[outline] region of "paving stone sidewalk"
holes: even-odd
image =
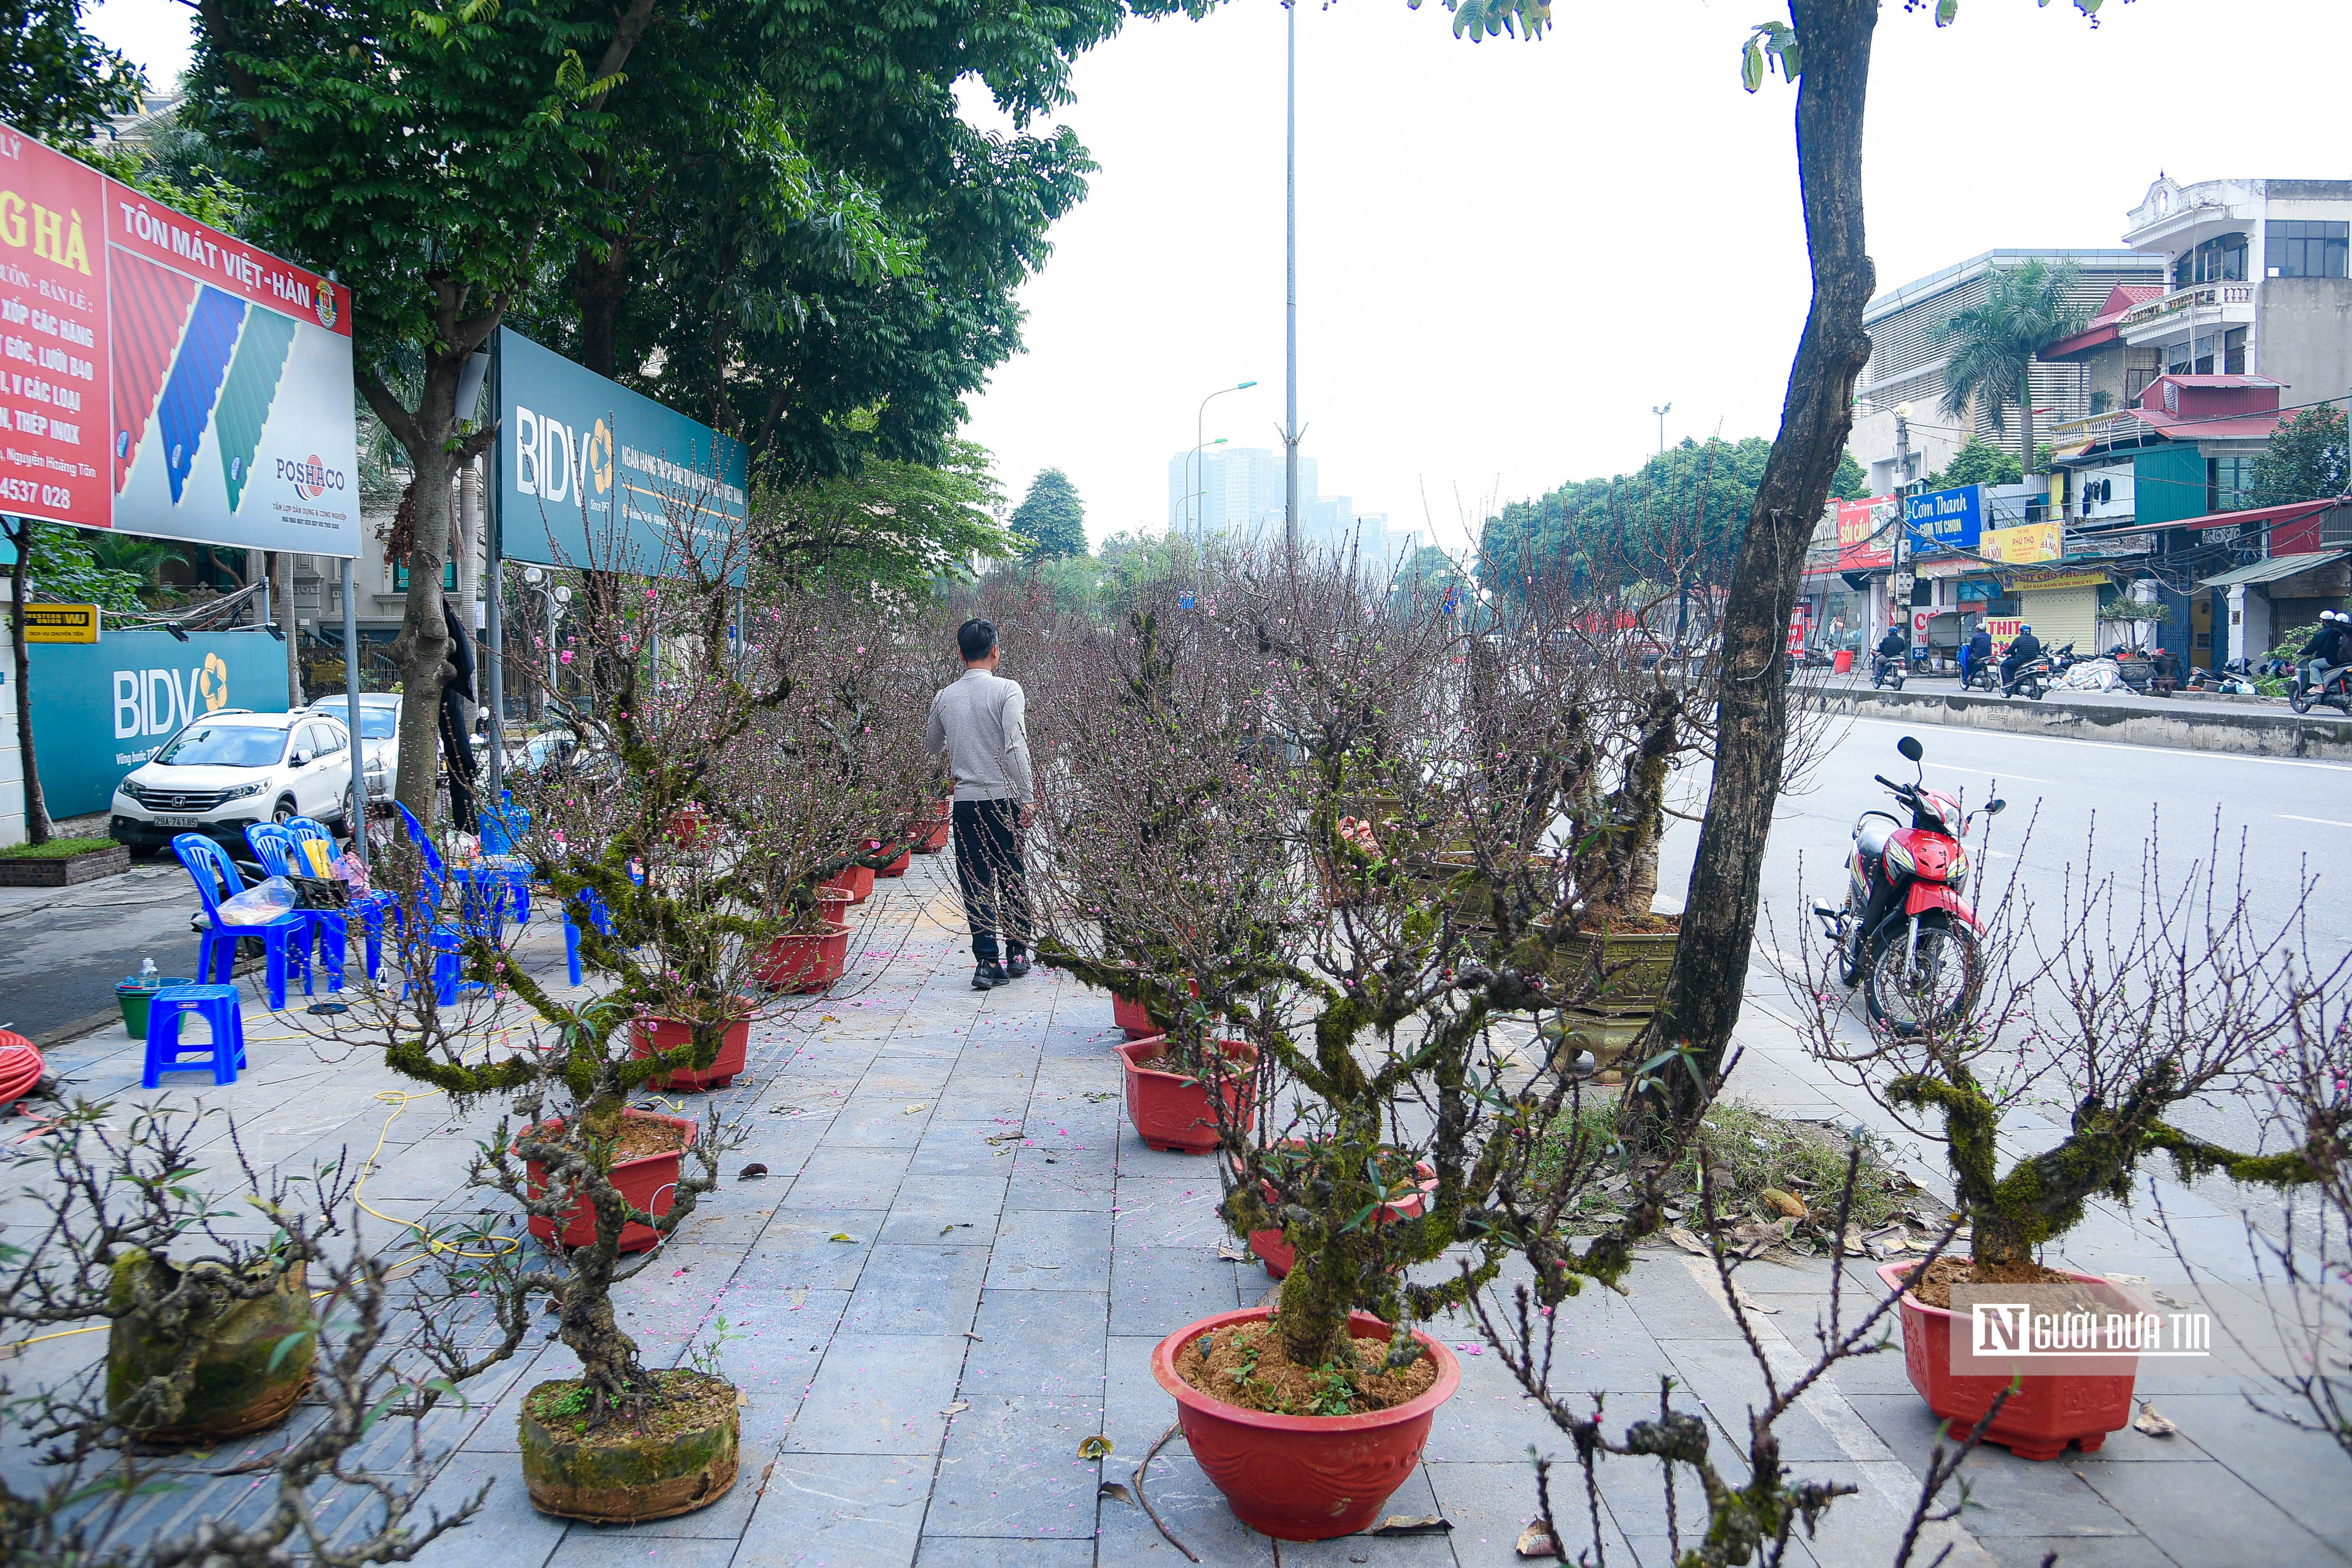
[[[1256,1264],[1220,1259],[1215,1172],[1206,1160],[1149,1151],[1126,1125],[1108,999],[1044,969],[989,994],[975,991],[947,866],[934,856],[862,910],[849,977],[832,995],[755,1029],[750,1072],[717,1099],[749,1129],[726,1184],[617,1301],[651,1362],[669,1365],[719,1333],[725,1371],[745,1390],[741,1479],[723,1501],[697,1514],[620,1530],[549,1520],[530,1509],[518,1473],[514,1409],[524,1389],[572,1368],[561,1345],[537,1343],[431,1429],[448,1455],[431,1496],[445,1507],[489,1485],[483,1513],[422,1555],[424,1563],[581,1568],[642,1561],[659,1568],[1104,1568],[1184,1562],[1138,1508],[1097,1488],[1134,1482],[1134,1466],[1175,1417],[1147,1364],[1155,1341],[1192,1319],[1260,1300],[1271,1284]],[[2181,1565],[2344,1563],[2352,1495],[2333,1447],[2254,1416],[2226,1381],[2142,1377],[2184,1432],[2169,1440],[2121,1432],[2099,1453],[2036,1466],[1989,1448],[1968,1467],[1977,1500],[1961,1531],[1931,1531],[1923,1563],[1948,1542],[1952,1563]],[[341,1061],[267,1021],[257,1002],[253,1067],[236,1086],[137,1091],[138,1051],[117,1029],[52,1054],[82,1092],[125,1101],[204,1102],[234,1111],[249,1156],[297,1167],[341,1149],[374,1159],[363,1233],[394,1246],[407,1221],[475,1213],[463,1169],[490,1113],[460,1121],[434,1101],[379,1101],[394,1085],[364,1053]],[[1440,1411],[1423,1466],[1386,1511],[1447,1518],[1450,1536],[1279,1545],[1238,1525],[1177,1438],[1152,1466],[1145,1490],[1174,1533],[1207,1564],[1503,1565],[1536,1503],[1528,1450],[1567,1451],[1465,1322],[1433,1326],[1463,1357],[1462,1391]],[[1715,1419],[1728,1477],[1760,1379],[1706,1266],[1664,1248],[1643,1258],[1624,1297],[1591,1291],[1562,1311],[1563,1386],[1605,1395],[1613,1427],[1654,1408],[1662,1372]],[[1898,1353],[1847,1364],[1781,1423],[1785,1457],[1798,1472],[1857,1485],[1790,1563],[1885,1568],[1910,1509],[1936,1426],[1906,1381]],[[1603,1468],[1598,1543],[1610,1563],[1665,1564],[1668,1502],[1653,1467],[1618,1460]],[[1830,1283],[1826,1266],[1756,1265],[1741,1280],[1775,1313],[1757,1321],[1776,1367],[1801,1365]],[[156,1531],[252,1504],[252,1479],[210,1474],[278,1440],[187,1460],[181,1490],[146,1504],[140,1526]],[[1777,1040],[1745,1067],[1759,1092],[1797,1111],[1843,1109]],[[11,1369],[18,1385],[86,1365],[104,1342],[90,1335],[37,1345]],[[1569,1516],[1570,1552],[1595,1543],[1580,1503]],[[1079,1441],[1099,1432],[1115,1445],[1109,1460],[1080,1460]],[[1704,1511],[1687,1484],[1672,1503],[1685,1526]],[[537,963],[554,962],[544,929],[530,938]]]

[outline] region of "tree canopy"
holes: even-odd
[[[0,0],[0,120],[31,135],[62,143],[86,140],[107,118],[140,108],[144,84],[143,73],[121,54],[100,44],[81,28],[79,0]]]
[[[2352,469],[2347,469],[2347,422],[2345,411],[2332,404],[2319,404],[2285,417],[2275,428],[2268,446],[2255,460],[2251,488],[2242,499],[2245,506],[2264,507],[2346,494],[2352,486]]]
[[[1945,467],[1926,478],[1925,488],[1929,491],[1975,485],[2008,485],[2021,482],[2024,475],[2020,458],[1971,436],[1947,464]]]
[[[854,472],[771,489],[759,504],[766,562],[796,588],[830,585],[850,592],[882,591],[904,596],[924,592],[941,580],[969,580],[974,556],[1003,558],[1015,552],[1015,542],[992,515],[1003,501],[984,447],[956,438],[948,443],[946,462],[935,466],[875,457]]]
[[[1727,572],[1770,452],[1770,443],[1752,437],[1735,442],[1688,439],[1649,459],[1636,473],[1570,483],[1533,501],[1511,503],[1484,524],[1476,565],[1478,580],[1492,591],[1508,594],[1528,579],[1565,573],[1579,586],[1591,582],[1620,586],[1638,580],[1698,580]],[[1863,479],[1857,466],[1852,479],[1858,488]]]
[[[1011,519],[1013,530],[1029,541],[1029,554],[1035,558],[1056,558],[1087,555],[1087,549],[1083,505],[1073,484],[1062,470],[1049,467],[1038,473]]]

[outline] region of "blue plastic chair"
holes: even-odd
[[[583,983],[583,971],[580,955],[581,931],[567,907],[563,915],[569,977],[572,986],[578,988]],[[609,909],[594,887],[583,887],[576,897],[585,905],[592,923],[602,935],[610,937],[615,933]]]
[[[309,927],[303,939],[304,955],[325,969],[331,992],[342,989],[349,925],[343,911],[305,909],[295,910]],[[244,834],[257,861],[271,876],[310,877],[315,873],[289,830],[278,824],[258,822],[247,825]]]
[[[502,872],[491,872],[476,880],[450,871],[423,825],[403,803],[393,802],[421,860],[420,899],[435,923],[422,938],[436,955],[433,972],[437,1005],[453,1006],[462,989],[487,989],[482,982],[463,979],[463,938],[468,932],[499,945],[510,884]],[[448,894],[453,892],[460,925],[448,918]]]
[[[311,992],[311,966],[302,944],[310,927],[300,913],[292,910],[265,924],[229,925],[221,919],[218,908],[223,898],[245,892],[245,883],[228,852],[214,840],[199,833],[182,833],[172,841],[173,851],[194,881],[210,926],[201,938],[195,979],[200,983],[233,984],[237,941],[247,936],[265,943],[267,992],[273,1011],[285,1009],[289,965],[299,964],[306,995]]]
[[[216,1086],[233,1083],[247,1062],[239,990],[234,984],[184,984],[161,988],[151,1001],[142,1077],[143,1088],[157,1089],[163,1073],[210,1066]],[[183,1046],[180,1040],[182,1020],[192,1013],[204,1019],[211,1029],[211,1041],[200,1046]],[[183,1060],[201,1055],[202,1061]]]
[[[347,922],[355,916],[361,923],[364,939],[366,973],[372,981],[379,976],[381,964],[381,948],[387,912],[397,903],[388,892],[373,891],[352,895],[342,913]],[[282,825],[296,845],[312,841],[322,843],[331,861],[341,854],[334,835],[316,819],[297,815]]]

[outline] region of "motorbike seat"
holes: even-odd
[[[1874,861],[1881,859],[1888,838],[1903,825],[1895,817],[1884,811],[1873,810],[1864,813],[1856,822],[1853,833],[1858,852],[1866,858]]]

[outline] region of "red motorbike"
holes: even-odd
[[[1875,777],[1910,813],[1909,826],[1886,810],[1868,810],[1855,823],[1846,903],[1840,910],[1818,904],[1813,909],[1838,954],[1842,982],[1861,988],[1874,1025],[1902,1036],[1945,1032],[1964,1020],[1975,1003],[1981,981],[1978,921],[1962,894],[1971,869],[1963,841],[1975,817],[1999,814],[2006,802],[1995,798],[1975,813],[1964,813],[1957,800],[1924,787],[1924,769],[1919,782],[1906,784]],[[1902,756],[1918,765],[1924,750],[1915,737],[1903,737],[1897,746]]]

